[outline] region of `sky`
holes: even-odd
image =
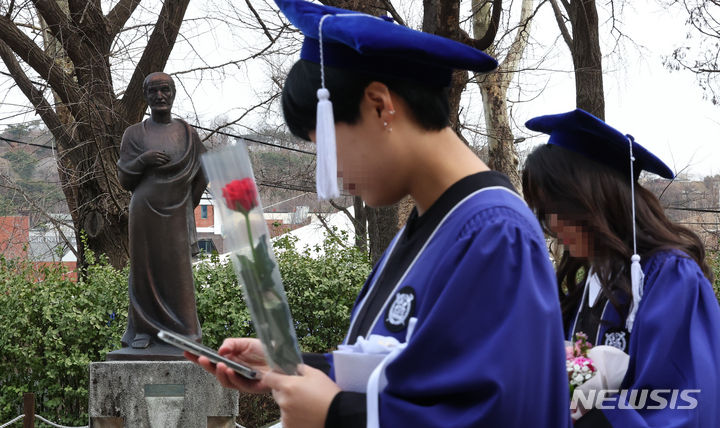
[[[606,122],[624,133],[633,135],[636,141],[657,155],[676,172],[684,171],[694,175],[711,175],[720,173],[720,108],[705,100],[693,74],[687,71],[672,72],[663,66],[663,59],[684,42],[687,34],[683,13],[677,9],[662,8],[656,0],[634,0],[624,9],[621,25],[624,32],[637,46],[625,40],[623,50],[617,54],[609,54],[608,25],[601,25],[601,36],[604,40],[603,58],[606,111]],[[574,82],[571,74],[553,73],[550,83],[542,95],[520,107],[520,113],[529,116],[545,114],[544,110],[559,112],[574,109]],[[546,7],[535,28],[537,37],[546,40],[554,40],[556,29],[548,19],[550,9]],[[565,69],[571,68],[566,44],[560,39],[556,50],[564,50]]]
[[[688,173],[695,177],[720,173],[720,108],[705,100],[693,74],[685,71],[672,72],[663,66],[663,58],[685,42],[687,31],[682,10],[661,7],[658,0],[628,0],[618,23],[626,36],[617,49],[609,33],[608,12],[599,1],[606,109],[606,122],[623,132],[632,134],[638,142],[660,157],[675,171]],[[574,83],[569,50],[561,38],[550,7],[547,3],[538,12],[532,31],[533,46],[527,50],[524,65],[539,71],[519,73],[508,98],[519,101],[511,104],[516,137],[532,136],[521,124],[533,116],[569,111],[575,108]],[[182,83],[173,111],[189,120],[206,126],[219,118],[234,120],[270,90],[270,65],[262,61],[254,61],[238,67],[227,67],[224,73],[186,74],[178,76]],[[202,21],[181,27],[182,34],[166,68],[170,72],[211,64],[218,64],[256,50],[265,42],[261,34],[244,32],[218,21],[211,21],[214,27],[209,30]],[[6,92],[0,99],[0,125],[38,118],[31,114],[7,118],[8,113],[17,109],[13,104],[25,103],[24,98],[6,83],[0,85],[0,92]],[[244,133],[263,124],[278,125],[283,122],[277,106],[270,115],[249,114],[235,128],[236,132]],[[482,126],[482,110],[479,92],[471,87],[463,99],[463,106],[469,118]],[[194,18],[206,15],[208,10],[217,7],[223,0],[214,0],[207,2],[191,2],[187,17]],[[422,0],[393,0],[403,16],[422,9]],[[274,61],[286,69],[297,57],[275,56]],[[526,140],[521,149],[544,143],[544,138],[537,136]],[[420,24],[420,17],[409,16],[408,22],[411,26]],[[195,47],[191,49],[183,38],[193,38]],[[153,11],[153,1],[147,3],[148,11]],[[519,0],[515,0],[513,9],[518,9]],[[197,51],[201,52],[203,60],[198,59]]]

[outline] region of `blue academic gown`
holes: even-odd
[[[720,307],[709,282],[695,262],[681,251],[662,251],[642,262],[645,275],[644,290],[628,345],[629,367],[620,389],[627,389],[620,405],[613,409],[594,410],[578,421],[578,426],[631,428],[652,427],[677,428],[701,427],[720,427]],[[624,326],[625,321],[608,302],[605,307],[597,338],[602,338],[609,328]],[[650,409],[662,404],[647,393],[644,409],[627,409],[632,404],[641,404],[642,395],[639,390],[666,390],[656,394],[668,404],[664,409]],[[701,390],[687,394],[689,401],[677,393],[674,401],[672,390],[688,390]],[[695,409],[682,408],[692,406],[692,398],[698,403]],[[603,344],[602,339],[596,339],[596,343]],[[633,398],[632,390],[638,390]]]
[[[449,210],[406,271],[387,298],[369,330],[357,332],[366,337],[371,334],[395,337],[405,343],[407,318],[417,317],[417,324],[406,348],[386,369],[388,384],[379,396],[379,416],[382,427],[536,427],[561,428],[569,425],[568,391],[561,316],[554,272],[549,259],[543,234],[536,220],[521,198],[506,186],[481,186]],[[386,270],[392,270],[397,263],[388,263],[405,231],[401,231],[376,266],[360,294],[353,310],[350,331],[354,329],[360,313],[365,315],[378,278]]]

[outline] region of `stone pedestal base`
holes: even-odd
[[[93,363],[90,366],[89,410],[90,428],[234,428],[238,409],[238,392],[223,388],[214,377],[189,361],[114,361]]]

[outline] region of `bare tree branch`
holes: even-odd
[[[28,64],[41,76],[46,79],[52,88],[57,92],[74,114],[78,112],[77,104],[81,99],[81,94],[78,86],[67,74],[26,35],[16,27],[12,21],[4,16],[0,18],[0,39],[22,59]]]
[[[573,50],[574,43],[565,23],[563,17],[562,13],[557,3],[557,0],[549,0],[553,10],[555,18],[564,40],[571,51]]]
[[[225,123],[217,127],[206,136],[202,140],[203,142],[210,138],[218,132],[223,129],[238,123],[243,119],[250,113],[255,110],[259,108],[267,105],[277,99],[281,95],[278,93],[276,93],[267,99],[249,108],[240,116],[236,119],[230,122]]]
[[[344,248],[348,248],[348,247],[337,234],[336,234],[334,229],[330,227],[326,220],[324,215],[318,212],[317,217],[323,227],[332,237],[336,239],[339,245],[340,245]]]
[[[466,33],[462,31],[461,41],[480,50],[486,50],[491,46],[495,39],[499,27],[502,10],[502,0],[493,0],[492,5],[492,15],[485,34],[479,39],[473,39]]]
[[[111,38],[114,38],[123,27],[132,14],[141,2],[141,0],[120,0],[113,8],[106,17],[108,32]]]
[[[86,53],[82,48],[77,32],[77,28],[70,22],[69,18],[61,8],[57,2],[53,0],[31,0],[35,7],[47,24],[47,29],[52,35],[61,45],[70,58],[74,62],[82,60]]]
[[[11,18],[12,14],[15,4],[15,0],[11,0],[9,6],[8,5],[8,10],[5,16],[9,19]]]
[[[359,223],[355,217],[350,213],[348,209],[336,203],[334,200],[330,199],[328,202],[336,209],[344,213],[352,223],[353,223],[354,227],[358,227]]]
[[[69,0],[69,6],[71,18],[76,25],[82,25],[87,22],[91,22],[93,27],[97,28],[105,25],[105,18],[102,13],[102,8],[99,0]]]
[[[71,138],[66,132],[55,111],[40,91],[36,89],[31,81],[25,73],[6,43],[0,40],[0,56],[20,89],[31,102],[37,112],[53,134],[53,135],[60,144],[69,145]]]
[[[506,57],[500,67],[504,70],[510,70],[517,71],[520,60],[528,42],[532,21],[538,9],[533,10],[532,1],[523,1],[521,9],[520,23],[517,29],[517,32]],[[512,77],[512,73],[508,73],[508,78]]]
[[[245,2],[251,12],[256,19],[258,23],[261,27],[264,33],[268,39],[271,43],[275,41],[273,37],[265,24],[264,20],[260,17],[258,13],[252,5],[250,1],[251,0],[245,0]]]
[[[571,9],[571,5],[569,0],[561,0],[562,3],[564,8],[565,8],[566,12],[569,13]],[[613,0],[609,0],[611,1]]]
[[[70,239],[66,236],[62,230],[62,227],[67,225],[59,221],[49,213],[32,198],[27,193],[24,189],[17,185],[10,177],[0,174],[0,178],[7,184],[2,184],[2,187],[4,187],[20,194],[24,200],[53,225],[63,241],[79,261],[79,255],[77,250]]]
[[[392,4],[390,0],[381,0],[381,1],[384,5],[387,11],[398,24],[405,26],[407,26],[405,22],[399,14]]]
[[[127,120],[131,123],[139,122],[145,109],[145,101],[142,91],[142,84],[145,78],[150,72],[163,70],[178,34],[189,0],[165,1],[159,16],[157,23],[140,60],[137,65],[121,102],[123,111],[128,115]]]

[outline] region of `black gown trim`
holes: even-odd
[[[589,411],[575,422],[574,428],[614,428],[610,422],[606,417],[602,411],[594,408]]]
[[[367,336],[374,326],[376,320],[387,304],[396,286],[436,229],[451,210],[468,196],[482,189],[492,187],[503,187],[517,193],[506,175],[495,171],[486,171],[467,176],[461,179],[448,188],[422,216],[418,215],[417,209],[413,208],[406,225],[387,256],[387,260],[375,274],[377,280],[363,292],[368,294],[359,296],[360,306],[351,323],[351,327],[345,343],[351,344],[355,343],[359,335]]]
[[[379,275],[376,281],[359,296],[360,307],[355,317],[345,343],[355,343],[360,332],[367,333],[373,326],[374,321],[385,306],[395,286],[437,227],[451,210],[468,196],[482,189],[492,187],[504,187],[518,194],[506,175],[495,171],[485,171],[468,176],[460,180],[447,189],[429,209],[421,216],[413,209],[401,235],[395,240],[394,247],[389,249],[384,265],[380,265],[374,275]],[[333,398],[326,417],[325,428],[364,428],[366,424],[366,394],[342,391]],[[371,302],[370,307],[366,309],[367,302]],[[365,293],[370,293],[366,298]],[[389,265],[393,269],[387,269]]]

